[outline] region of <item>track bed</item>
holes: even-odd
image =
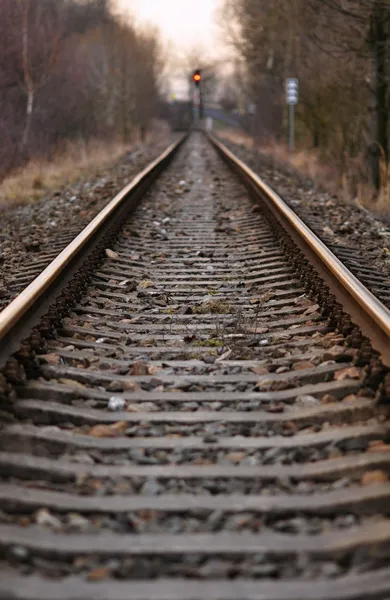
[[[363,348],[339,331],[314,292],[310,293],[267,219],[204,137],[193,134],[120,232],[85,293],[47,342],[34,377],[17,386],[11,412],[5,411],[0,441],[0,545],[4,553],[0,568],[0,598],[40,599],[158,599],[195,600],[384,599],[390,596],[389,446],[386,409],[377,406],[374,379],[367,376],[367,342]]]

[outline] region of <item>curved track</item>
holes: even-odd
[[[333,278],[301,242],[271,200],[255,203],[204,137],[197,133],[189,138],[130,219],[117,214],[84,257],[63,264],[61,285],[46,288],[47,304],[57,299],[38,326],[38,320],[46,308],[23,307],[23,299],[2,313],[4,361],[11,336],[20,341],[34,323],[35,329],[4,369],[2,428],[0,439],[0,544],[4,557],[0,565],[0,598],[53,599],[263,599],[384,599],[390,595],[390,522],[387,517],[390,494],[386,374],[377,352],[340,306],[365,311],[360,294],[353,300],[337,287],[328,291]],[[367,316],[355,315],[365,329],[374,319],[377,329],[372,341],[385,360],[388,311],[374,301]],[[256,198],[267,190],[220,146],[219,150],[242,176]],[[5,316],[21,311],[7,329]]]

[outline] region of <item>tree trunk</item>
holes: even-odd
[[[34,90],[30,89],[27,94],[26,117],[25,125],[21,145],[22,149],[25,149],[28,145],[31,128],[33,115],[34,105]]]
[[[29,10],[29,0],[25,0],[23,7],[22,41],[23,68],[25,85],[27,97],[26,112],[26,118],[25,125],[21,142],[21,149],[24,150],[28,144],[32,121],[34,106],[34,83],[30,73],[29,50],[29,30],[28,26]]]
[[[370,142],[368,150],[368,157],[371,180],[377,192],[379,192],[381,185],[380,168],[382,158],[387,166],[389,157],[388,129],[389,117],[388,93],[389,93],[386,73],[388,34],[386,23],[389,17],[389,9],[382,4],[380,0],[374,0],[371,17],[369,43],[371,56],[371,95],[369,107],[370,117]]]
[[[315,115],[312,120],[312,125],[313,123],[312,129],[313,147],[315,148],[319,148],[320,146],[320,125],[318,119]]]

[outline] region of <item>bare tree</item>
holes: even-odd
[[[384,160],[387,165],[389,161],[390,69],[390,3],[386,0],[361,0],[358,4],[352,0],[324,0],[321,9],[326,11],[330,35],[325,35],[323,31],[317,32],[316,40],[326,52],[343,60],[347,57],[355,57],[363,68],[360,69],[361,79],[358,84],[367,88],[367,124],[365,128],[366,152],[372,183],[378,191],[381,185],[380,174],[380,161]],[[312,10],[316,11],[320,9],[319,0],[310,0]]]
[[[264,0],[225,0],[221,18],[226,36],[245,67],[247,97],[261,107],[258,118],[258,133],[265,137],[269,133],[277,138],[282,132],[284,109],[284,81],[287,76],[298,76],[300,83],[300,100],[297,110],[298,139],[306,146],[312,145],[319,149],[325,158],[335,160],[343,173],[359,155],[365,155],[366,169],[359,174],[372,183],[374,189],[380,190],[380,162],[389,163],[390,74],[390,2],[386,0],[275,0],[271,3]]]
[[[26,96],[26,102],[25,125],[21,142],[22,149],[26,148],[28,143],[34,114],[36,96],[39,90],[44,86],[51,74],[58,57],[64,34],[62,23],[64,6],[60,3],[56,4],[42,1],[34,4],[32,9],[31,0],[22,0],[22,25],[21,29],[22,43],[23,86]]]
[[[64,139],[122,135],[126,140],[138,129],[144,132],[157,110],[160,87],[160,74],[162,70],[162,55],[157,34],[153,31],[141,31],[130,22],[125,22],[111,12],[111,0],[0,0],[0,177],[9,169],[35,155],[48,153]]]

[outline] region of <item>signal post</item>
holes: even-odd
[[[192,74],[193,88],[193,116],[195,125],[199,125],[199,121],[203,116],[203,105],[202,82],[202,74],[200,69],[196,69]]]

